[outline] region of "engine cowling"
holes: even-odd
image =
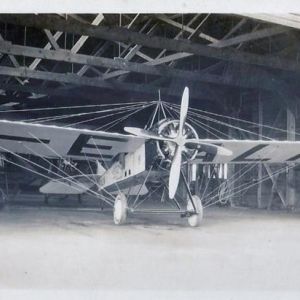
[[[169,119],[164,119],[157,123],[152,130],[162,137],[167,138],[176,138],[179,128],[179,120]],[[175,153],[176,145],[169,141],[156,141],[157,149],[158,153],[163,159],[168,161],[172,161]],[[190,139],[198,139],[198,135],[195,129],[189,123],[185,122],[183,129],[183,134],[185,138]],[[199,150],[194,148],[193,149],[183,146],[183,158],[185,161],[192,160],[195,158]]]

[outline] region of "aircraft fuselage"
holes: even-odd
[[[106,191],[113,192],[121,190],[130,190],[130,194],[147,193],[147,191],[145,187],[141,189],[140,187],[143,183],[147,175],[149,181],[158,181],[161,175],[161,171],[156,170],[153,168],[148,176],[149,171],[157,153],[155,144],[147,142],[143,144],[133,152],[120,154],[113,159],[110,166],[104,173],[99,180],[99,184],[98,189],[100,190],[105,189]]]

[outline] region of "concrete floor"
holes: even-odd
[[[56,289],[73,290],[96,290],[104,292],[154,291],[156,292],[177,291],[185,294],[203,291],[239,293],[244,292],[251,293],[259,291],[281,295],[294,295],[300,300],[300,224],[300,215],[281,212],[272,212],[244,209],[227,209],[213,208],[205,210],[205,218],[201,228],[191,228],[186,225],[186,220],[173,216],[134,216],[129,219],[129,224],[119,227],[113,226],[111,212],[103,212],[79,211],[70,209],[26,207],[13,206],[4,208],[0,213],[0,288],[7,290],[13,289],[40,290]]]

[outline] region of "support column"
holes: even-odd
[[[287,163],[289,168],[287,172],[286,179],[286,198],[287,208],[291,210],[295,208],[296,201],[295,180],[295,171],[293,167],[292,169],[293,163]],[[287,109],[287,140],[290,140],[294,141],[295,139],[295,129],[296,125],[295,121],[296,103],[289,103]]]
[[[235,173],[237,169],[237,167],[234,163],[232,164],[229,163],[227,166],[228,171],[227,172],[228,193],[230,196],[228,200],[232,208],[233,207],[235,206],[235,199],[233,191],[234,191],[235,185]],[[232,127],[229,127],[228,133],[231,139],[235,137],[234,130]]]
[[[259,184],[258,182],[257,195],[257,204],[258,208],[262,208],[262,183],[261,181],[263,176],[263,172],[262,163],[259,163],[258,166],[258,179],[257,177]],[[259,93],[258,104],[258,119],[259,127],[258,129],[259,139],[262,139],[263,127],[262,128],[263,120],[263,103],[261,97],[261,93]]]
[[[5,161],[1,153],[0,158],[0,176],[2,177],[0,191],[0,208],[2,208],[7,201],[8,199],[8,182],[7,171],[5,167],[6,166]]]

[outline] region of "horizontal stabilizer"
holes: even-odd
[[[140,196],[148,194],[149,191],[148,190],[146,186],[145,185],[141,186],[142,185],[135,185],[137,186],[133,186],[127,189],[124,189],[122,190],[125,194],[133,196],[136,195],[142,195]]]
[[[55,179],[51,180],[44,185],[40,187],[39,191],[44,194],[55,194],[72,195],[76,195],[85,193],[95,185],[94,179],[91,177],[91,179],[90,180],[88,176],[93,176],[94,175],[89,175],[85,176],[81,176],[71,177],[59,179]]]

